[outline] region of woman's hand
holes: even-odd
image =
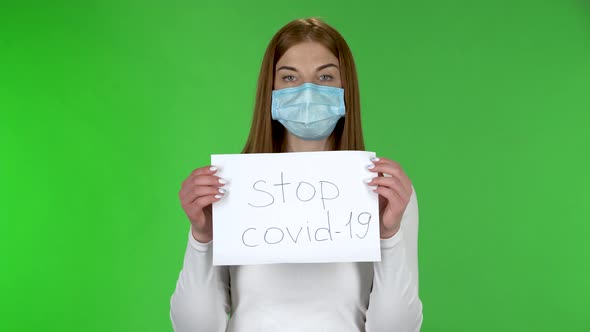
[[[211,204],[221,199],[225,193],[225,189],[220,188],[227,182],[215,175],[217,168],[210,166],[205,166],[194,170],[187,179],[183,181],[179,194],[181,205],[192,225],[192,234],[195,239],[202,243],[206,243],[212,240],[212,209]]]
[[[397,233],[400,228],[402,216],[408,204],[413,190],[411,182],[398,163],[394,161],[384,158],[372,158],[373,165],[369,165],[369,170],[378,174],[378,176],[372,179],[367,185],[378,187],[373,191],[379,194],[380,226],[380,237],[383,239],[389,238]],[[383,173],[390,175],[386,177]]]

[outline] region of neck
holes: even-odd
[[[328,151],[333,149],[333,144],[331,136],[321,140],[304,140],[297,137],[286,131],[286,152],[303,152],[324,151]]]

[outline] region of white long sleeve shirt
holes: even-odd
[[[379,331],[398,332],[410,332],[419,331],[422,323],[422,304],[418,292],[417,240],[418,236],[418,207],[416,195],[414,190],[404,213],[400,230],[390,238],[381,240],[381,262],[247,265],[243,266],[212,266],[212,242],[206,244],[196,241],[190,232],[183,265],[171,301],[170,316],[175,332],[203,331],[256,332],[298,331],[375,332]]]

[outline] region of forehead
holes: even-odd
[[[304,42],[292,46],[282,56],[277,63],[277,68],[281,65],[303,66],[308,64],[311,65],[322,65],[328,63],[333,63],[338,65],[338,61],[337,57],[333,55],[331,51],[322,44],[315,42]]]

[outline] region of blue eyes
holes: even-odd
[[[329,81],[333,80],[333,76],[325,74],[324,75],[320,75],[319,78],[320,81]],[[287,82],[293,82],[296,80],[295,76],[291,75],[286,75],[282,77],[283,80]]]
[[[288,82],[293,82],[295,79],[296,78],[292,75],[285,75],[287,76],[283,76],[283,80],[287,81]]]

